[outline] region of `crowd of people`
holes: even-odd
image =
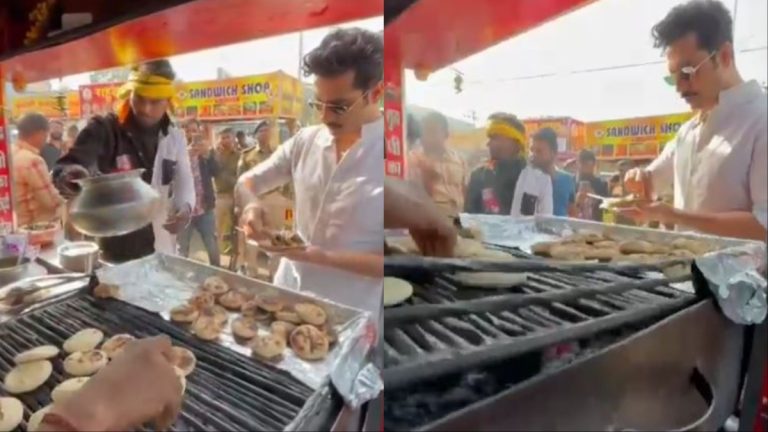
[[[487,130],[488,160],[470,172],[461,156],[447,146],[449,132],[447,119],[437,111],[424,116],[419,125],[408,124],[410,152],[408,170],[411,180],[421,185],[448,217],[455,217],[459,212],[510,215],[514,217],[538,215],[566,216],[603,222],[602,200],[607,197],[635,197],[639,204],[615,211],[615,222],[697,231],[716,235],[765,240],[767,204],[766,103],[765,93],[756,81],[744,81],[736,67],[733,43],[733,23],[729,12],[719,1],[690,1],[675,7],[652,30],[655,46],[665,51],[670,74],[667,78],[696,115],[681,127],[676,136],[650,165],[642,167],[625,160],[618,164],[618,172],[607,181],[598,174],[598,159],[592,151],[582,150],[576,159],[557,167],[558,145],[556,132],[549,128],[527,132],[523,122],[512,114],[499,112],[489,116]]]

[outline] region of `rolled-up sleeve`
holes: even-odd
[[[753,214],[763,227],[768,228],[768,130],[768,126],[763,121],[753,149],[752,160],[750,167],[749,176],[750,196],[752,204],[752,210]]]
[[[235,188],[238,201],[243,205],[252,198],[257,197],[263,194],[271,191],[284,185],[292,180],[292,169],[293,165],[292,156],[298,139],[299,141],[302,131],[282,144],[271,154],[269,158],[242,174],[238,180]]]
[[[650,173],[653,187],[655,193],[659,193],[669,188],[674,180],[674,165],[675,153],[678,140],[677,136],[666,144],[658,157],[647,166],[646,171]]]

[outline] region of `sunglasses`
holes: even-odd
[[[318,100],[313,100],[308,102],[309,107],[321,113],[327,110],[335,114],[340,116],[346,114],[352,110],[359,103],[366,98],[369,93],[370,92],[366,91],[357,99],[349,105],[335,104],[326,103]]]
[[[680,71],[666,76],[664,79],[666,83],[672,86],[676,85],[678,81],[690,81],[694,74],[699,70],[701,66],[713,57],[717,52],[716,50],[708,55],[705,59],[695,66],[686,66],[680,69]]]

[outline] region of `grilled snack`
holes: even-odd
[[[560,244],[559,242],[551,241],[542,242],[536,243],[531,246],[531,252],[536,255],[543,256],[550,256],[550,252],[551,248]]]
[[[281,357],[286,347],[286,342],[282,337],[270,334],[268,335],[259,335],[254,338],[249,345],[252,350],[252,355],[258,358],[269,360],[274,360]]]
[[[0,397],[0,431],[15,431],[23,419],[24,413],[24,408],[22,403],[18,399],[11,397]]]
[[[210,293],[216,296],[222,295],[227,292],[231,288],[221,278],[216,276],[213,276],[206,279],[203,283],[202,288],[204,292]]]
[[[104,299],[110,298],[119,299],[120,297],[120,286],[113,284],[101,283],[95,287],[93,291],[93,295],[97,298]]]
[[[51,362],[47,360],[41,360],[32,362],[20,364],[13,368],[5,377],[4,382],[4,386],[7,392],[13,394],[17,394],[26,393],[35,390],[48,380],[52,372],[53,368]]]
[[[50,410],[52,408],[52,404],[44,407],[32,414],[27,422],[27,432],[36,432],[38,431],[43,418]],[[7,430],[0,427],[0,430]]]
[[[236,311],[240,310],[242,306],[246,300],[246,294],[241,291],[232,289],[218,298],[219,304],[227,309]]]
[[[108,364],[108,356],[104,351],[98,350],[90,350],[88,351],[76,352],[69,355],[64,361],[64,369],[69,375],[76,376],[89,376],[94,374]]]
[[[196,358],[193,352],[188,349],[181,347],[176,346],[172,348],[172,364],[185,376],[186,376],[192,373],[196,366]]]
[[[284,321],[298,325],[303,323],[301,318],[295,311],[283,310],[284,311],[274,312],[274,316],[276,320]]]
[[[46,360],[57,356],[60,351],[56,346],[50,345],[44,345],[22,352],[14,357],[14,362],[17,364],[25,363],[42,360]]]
[[[304,323],[320,326],[326,322],[327,318],[326,312],[320,307],[314,304],[308,303],[299,303],[294,306],[295,312]]]
[[[199,317],[199,313],[198,309],[194,306],[189,304],[184,304],[171,309],[170,314],[171,320],[175,322],[184,323],[192,323]]]
[[[200,316],[193,324],[191,329],[193,334],[199,338],[206,341],[212,341],[218,339],[223,330],[224,324],[213,316]]]
[[[686,250],[692,253],[697,256],[703,255],[710,252],[714,249],[712,245],[708,242],[703,240],[689,239],[682,238],[674,240],[671,245],[673,249],[678,250]]]
[[[248,317],[239,317],[232,322],[231,328],[234,335],[239,338],[248,340],[252,339],[258,335],[258,322],[254,318]]]
[[[215,303],[215,297],[213,293],[207,292],[202,292],[195,295],[188,300],[186,303],[197,309],[201,309],[207,307],[213,306]]]
[[[396,305],[404,302],[410,298],[413,294],[413,286],[407,281],[402,279],[391,277],[383,277],[383,306],[387,307]]]
[[[116,358],[119,354],[123,352],[128,343],[136,339],[135,337],[129,334],[119,334],[110,338],[102,344],[101,350],[111,359]]]
[[[554,259],[565,261],[585,261],[585,247],[581,245],[576,244],[570,245],[566,244],[564,245],[553,246],[550,250],[550,256]]]
[[[65,380],[54,388],[51,394],[51,399],[54,403],[56,402],[61,403],[70,397],[82,387],[91,377],[76,377]]]
[[[183,370],[178,367],[174,366],[174,371],[179,380],[181,386],[181,390],[182,396],[185,392],[187,383],[186,377]]]
[[[281,311],[285,307],[285,303],[279,298],[275,296],[264,296],[255,298],[255,300],[260,308],[266,311],[274,313]]]
[[[270,329],[273,335],[283,338],[286,342],[291,333],[297,326],[292,323],[284,321],[275,321],[270,324]]]
[[[70,353],[93,350],[103,340],[104,336],[103,332],[94,328],[87,328],[78,332],[66,340],[63,345],[63,348],[66,353]]]
[[[641,240],[628,240],[620,243],[619,245],[619,249],[622,253],[627,254],[649,254],[654,253],[655,248],[654,245],[649,242]]]
[[[321,331],[315,327],[310,325],[301,325],[292,332],[289,338],[290,345],[293,351],[301,358],[307,360],[320,360],[327,356],[329,349],[329,344],[328,337]]]
[[[585,259],[590,260],[611,261],[617,256],[621,255],[621,252],[616,248],[601,248],[591,247],[584,250],[584,255]]]
[[[262,309],[259,305],[259,301],[255,300],[249,300],[244,303],[241,308],[241,314],[245,317],[253,318],[258,321],[263,321],[267,320],[271,318],[271,313]]]

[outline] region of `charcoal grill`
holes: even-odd
[[[582,272],[541,271],[529,274],[527,282],[515,288],[498,290],[476,289],[459,284],[449,273],[432,264],[421,269],[402,260],[385,263],[385,274],[408,279],[415,284],[414,296],[406,304],[385,311],[384,357],[385,407],[385,430],[604,430],[628,428],[695,429],[699,424],[720,421],[713,416],[734,407],[736,376],[723,377],[713,365],[734,360],[721,352],[740,354],[741,336],[707,303],[691,293],[672,288],[668,279],[650,279],[639,268],[623,267],[622,271],[606,266]],[[578,351],[546,361],[545,356],[566,343],[577,344]],[[531,255],[512,248],[499,248],[520,259],[532,259]],[[676,410],[664,410],[651,401],[665,401]],[[647,422],[636,409],[645,405]],[[696,326],[696,319],[708,319],[707,325]],[[540,266],[540,261],[531,261],[531,266]],[[727,369],[738,373],[738,365]]]
[[[27,349],[46,344],[61,346],[66,338],[83,328],[92,327],[102,329],[106,337],[120,333],[128,333],[140,338],[164,333],[171,338],[174,345],[186,347],[194,352],[197,358],[196,370],[189,376],[182,411],[172,430],[176,431],[199,430],[215,431],[294,430],[330,430],[343,405],[340,397],[328,386],[314,391],[287,373],[264,363],[255,361],[219,345],[199,341],[186,331],[145,310],[118,300],[97,300],[89,296],[76,296],[34,311],[0,325],[0,371],[3,376],[12,368],[14,355]],[[52,377],[40,389],[20,397],[26,409],[25,420],[32,413],[49,404],[51,390],[66,378],[60,361],[55,361]]]

